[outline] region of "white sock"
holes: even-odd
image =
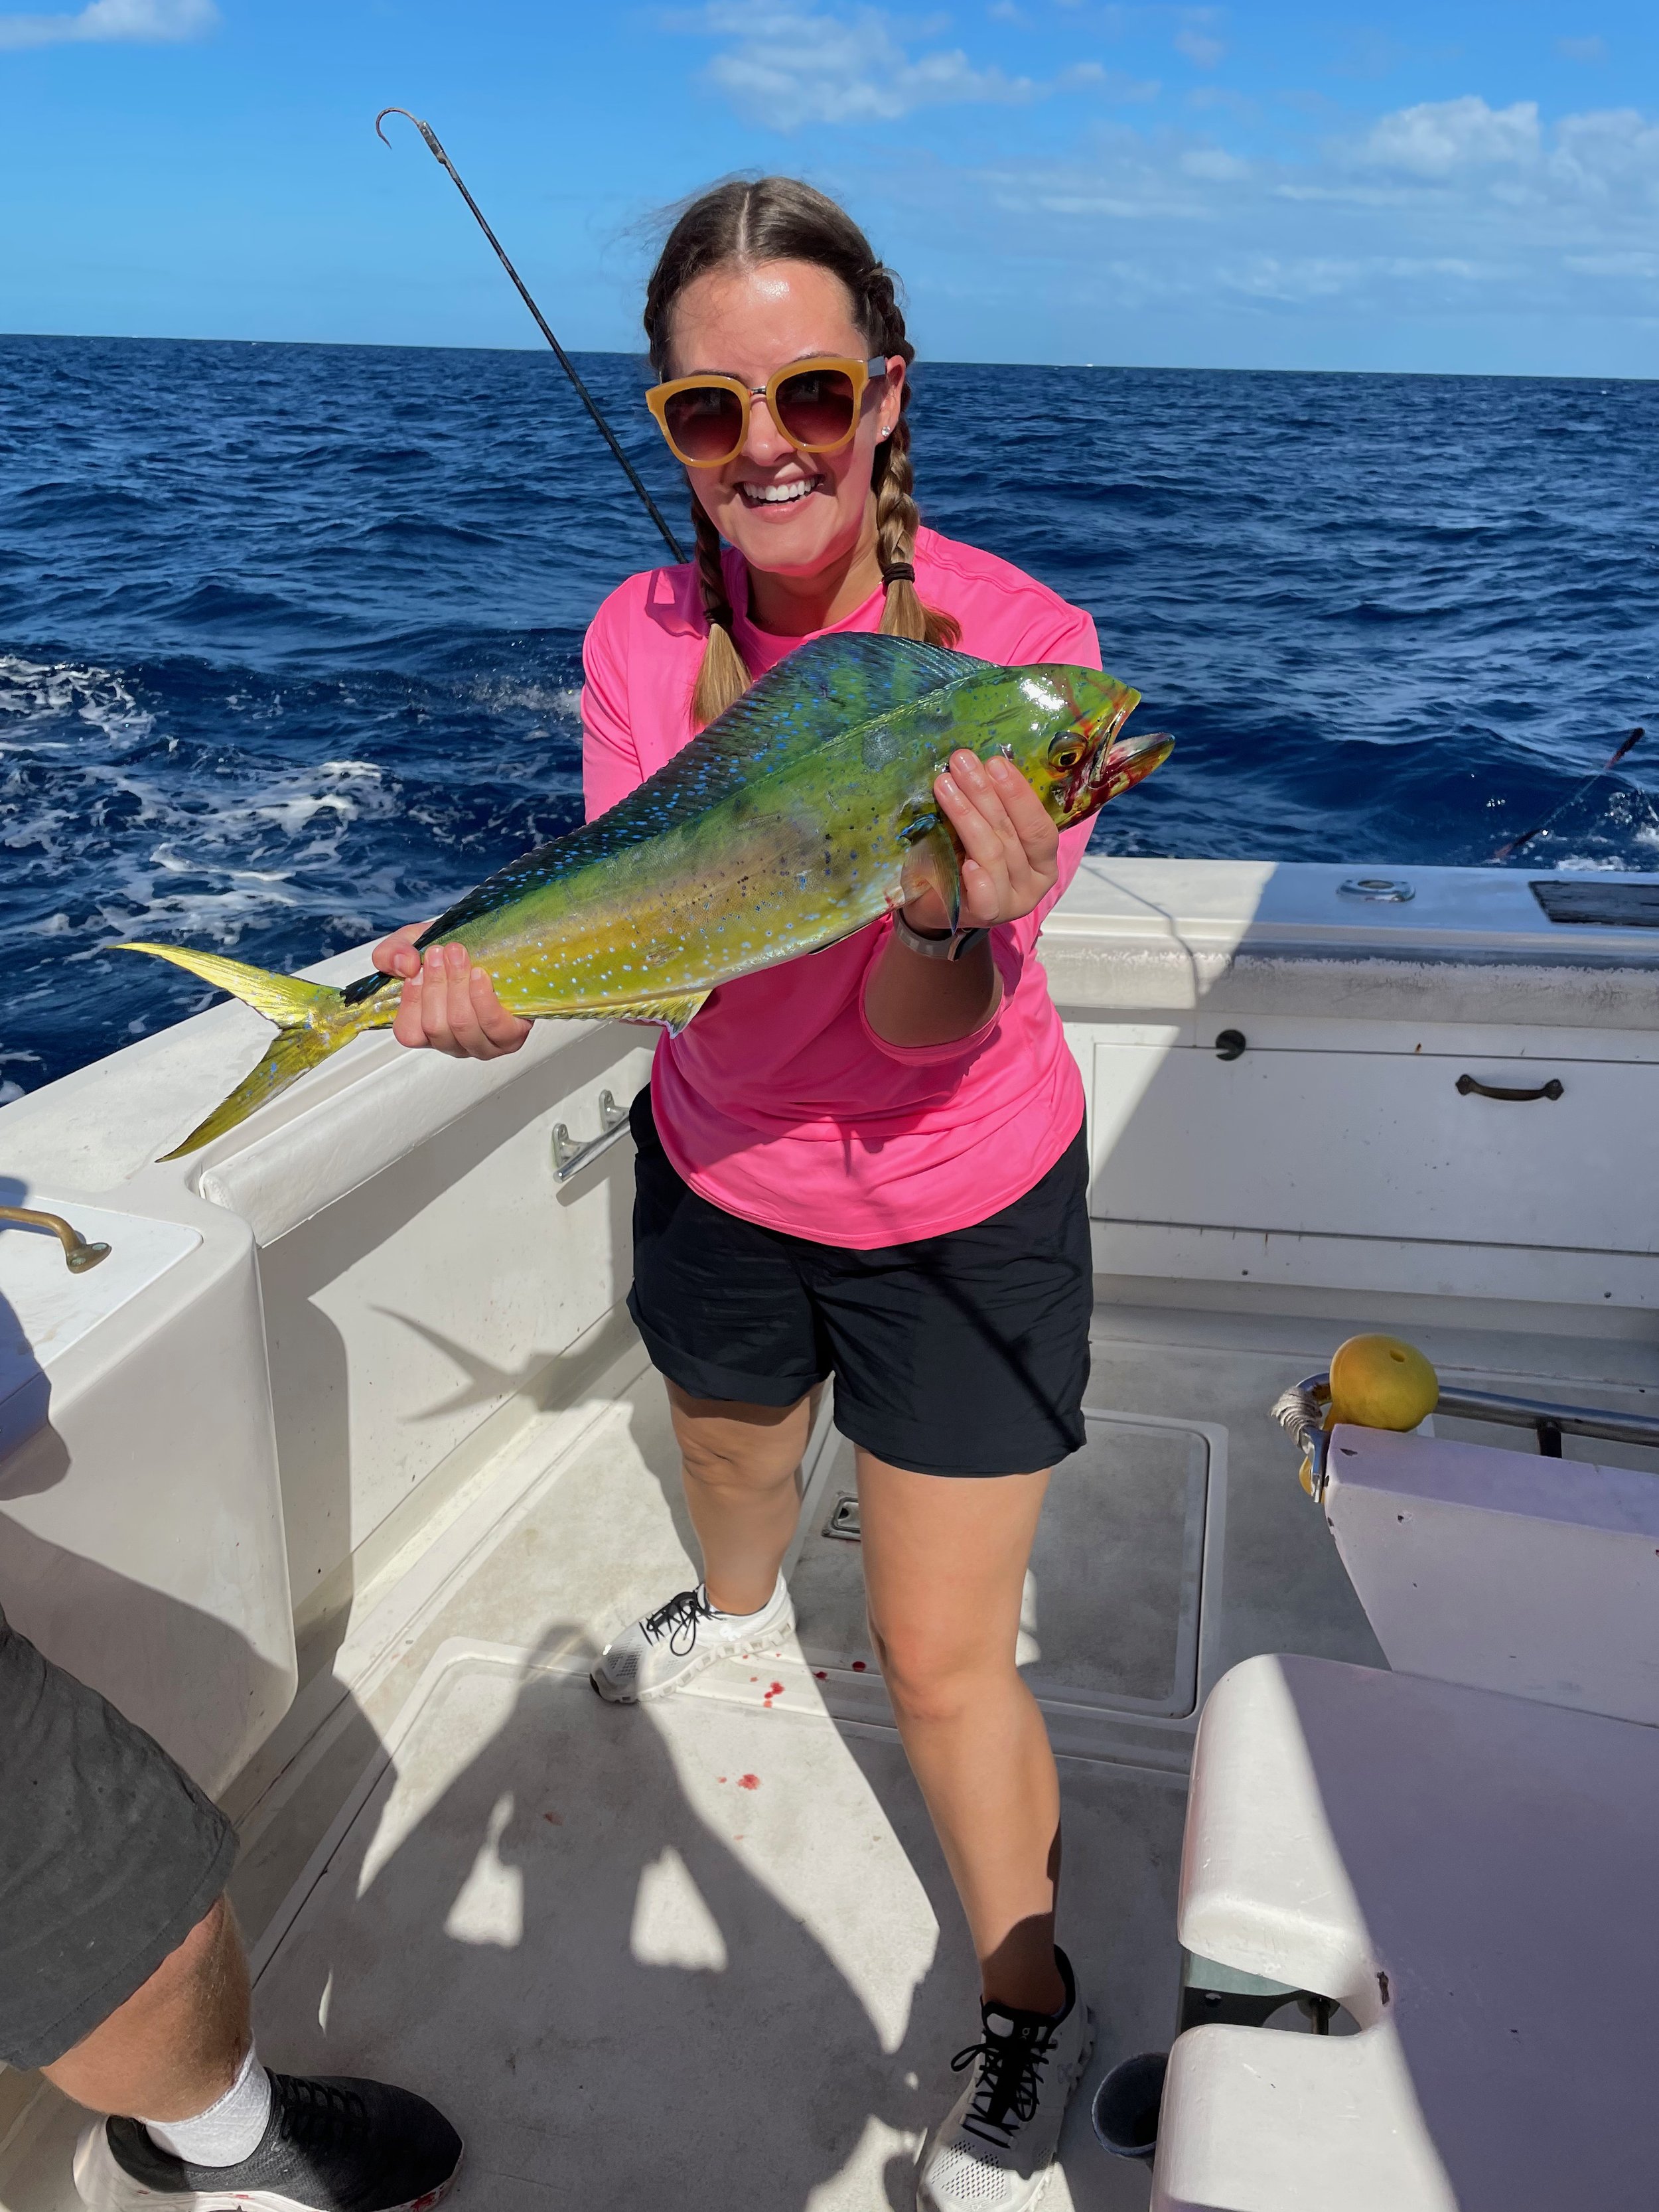
[[[726,1612],[713,1607],[710,1601],[710,1610],[715,1619],[735,1621],[757,1620],[776,1602],[782,1586],[782,1578],[781,1575],[772,1595],[761,1607],[750,1613],[741,1614]],[[703,1597],[708,1601],[708,1592],[706,1583],[703,1587]]]
[[[264,2134],[272,2099],[270,2079],[252,2044],[231,2087],[210,2108],[192,2118],[166,2122],[145,2121],[141,2123],[156,2147],[191,2165],[209,2167],[234,2166],[249,2157]]]

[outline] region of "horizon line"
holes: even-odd
[[[915,366],[971,368],[1047,368],[1099,373],[1198,375],[1372,377],[1401,379],[1645,384],[1659,380],[1617,372],[1260,367],[1216,364],[1012,361],[919,356]],[[544,346],[377,340],[283,339],[120,333],[0,331],[0,344],[14,342],[262,348],[326,350],[517,354],[553,359]],[[645,349],[570,346],[565,349],[574,357],[648,362]]]

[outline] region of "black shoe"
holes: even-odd
[[[124,2117],[97,2123],[82,2136],[74,2161],[74,2179],[82,2201],[97,2212],[135,2212],[161,2197],[207,2212],[255,2207],[257,2212],[424,2212],[446,2195],[459,2171],[463,2144],[453,2127],[430,2103],[410,2092],[369,2080],[291,2076],[271,2072],[271,2111],[264,2136],[249,2157],[230,2166],[198,2166],[180,2160],[155,2145],[141,2123]]]

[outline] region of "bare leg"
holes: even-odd
[[[1047,1472],[988,1480],[939,1478],[897,1468],[860,1450],[858,1461],[864,1564],[872,1634],[902,1738],[933,1821],[970,1925],[986,1996],[1020,2008],[1052,2013],[1065,2001],[1054,1952],[1054,1916],[1060,1856],[1059,1780],[1042,1718],[1015,1664],[1024,1577],[1048,1481]]]
[[[245,1955],[229,1901],[223,1897],[131,1998],[43,2072],[67,2096],[97,2112],[164,2121],[191,2118],[214,2104],[230,2087],[251,2042],[250,1987]]]
[[[785,1409],[692,1398],[671,1381],[667,1386],[676,1436],[681,1449],[687,1504],[702,1547],[709,1601],[719,1611],[742,1614],[759,1611],[772,1598],[780,1567],[797,1524],[799,1500],[795,1478],[810,1435],[813,1397]]]

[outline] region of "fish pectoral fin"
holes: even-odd
[[[672,1036],[682,1034],[711,994],[704,992],[685,996],[640,1001],[617,1006],[608,1006],[602,1011],[609,1018],[649,1023],[665,1026]]]
[[[900,891],[907,902],[931,887],[938,892],[953,932],[959,927],[962,896],[961,849],[952,830],[941,821],[912,846],[902,865]]]

